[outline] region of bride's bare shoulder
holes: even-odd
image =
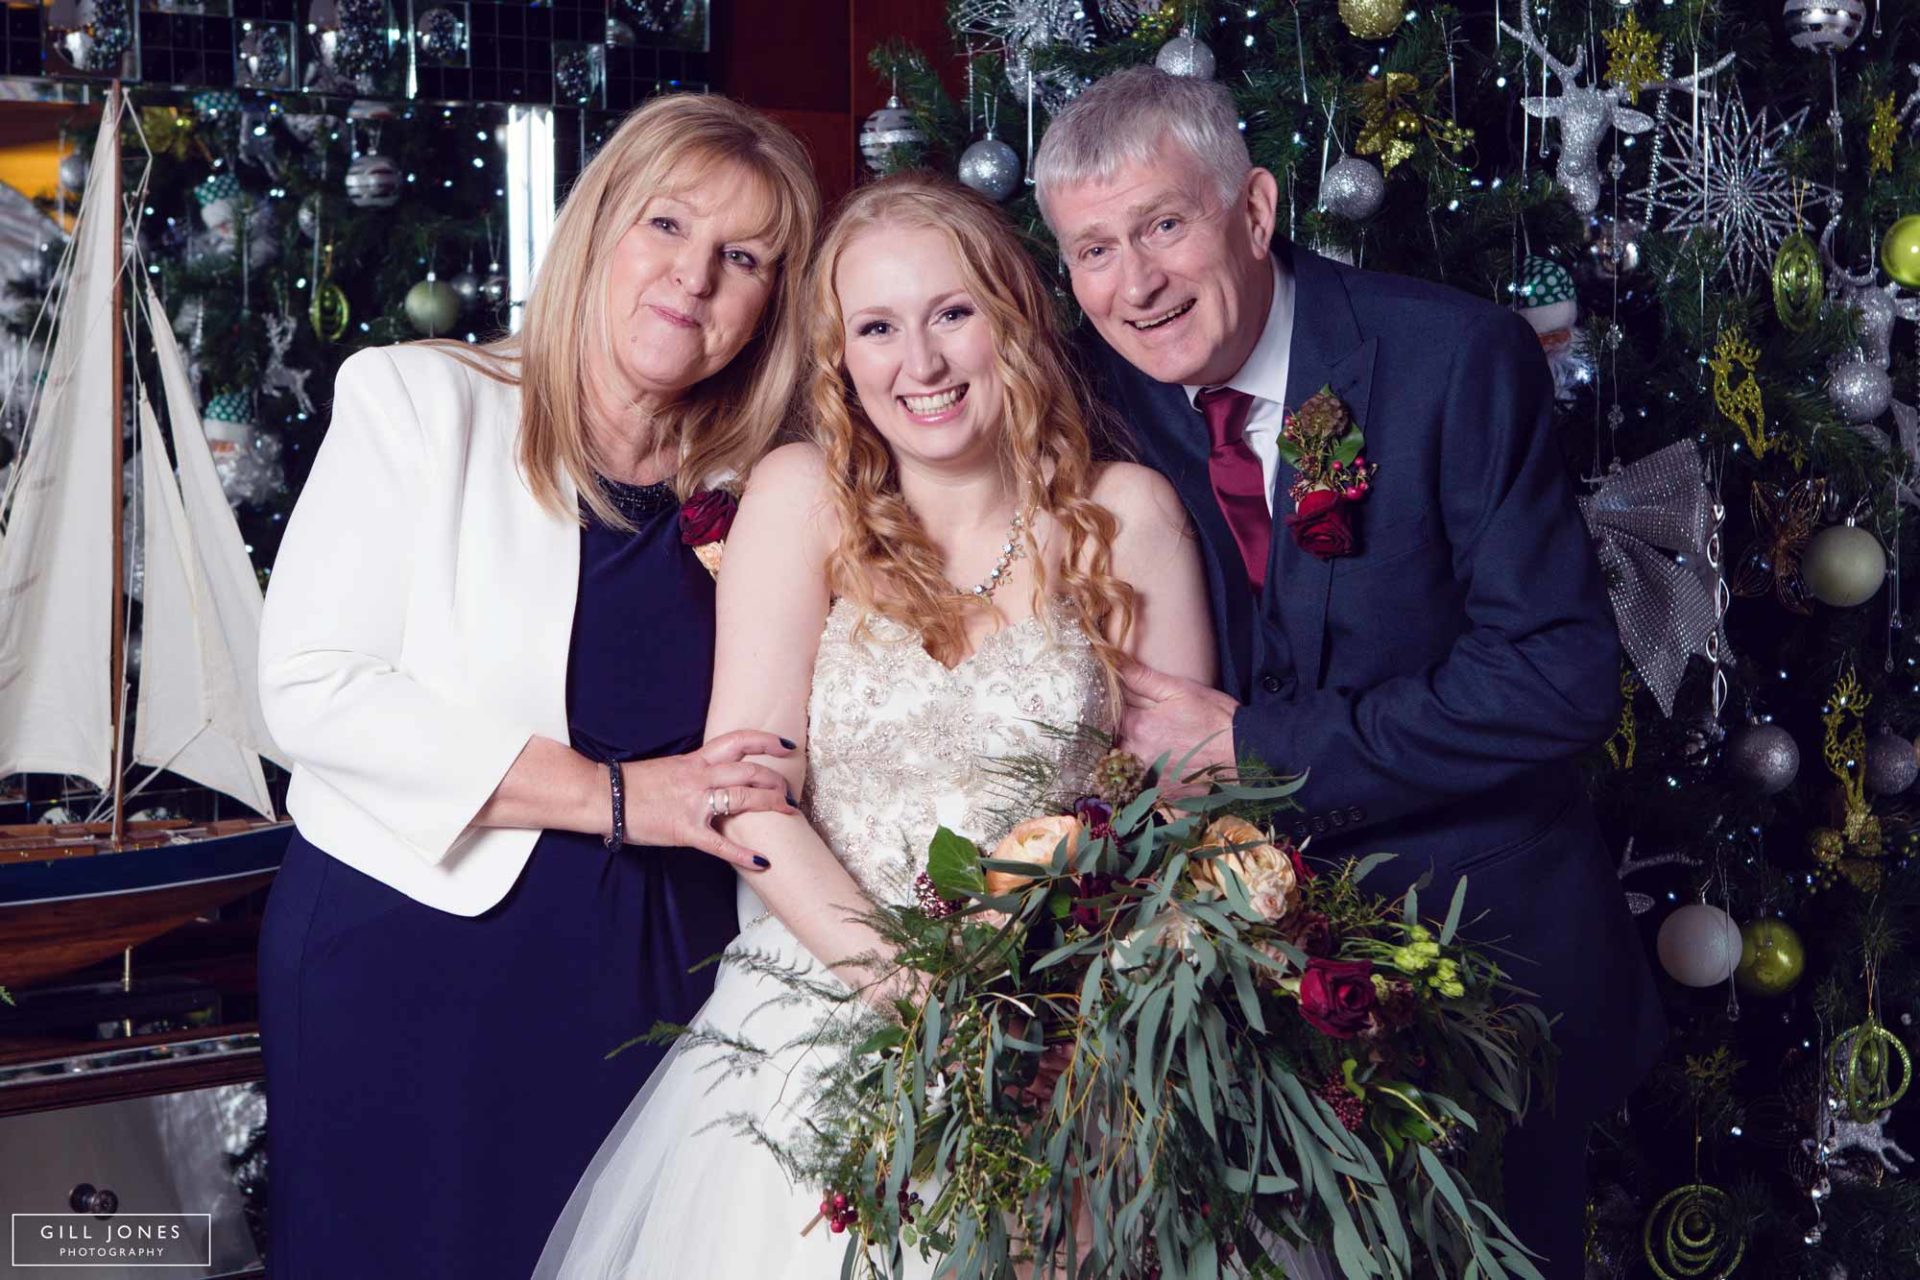
[[[769,452],[751,471],[743,501],[793,527],[817,529],[822,536],[833,537],[838,526],[830,501],[828,472],[824,454],[814,443],[802,441],[783,445]]]
[[[1089,497],[1112,513],[1120,524],[1122,537],[1183,534],[1187,527],[1187,517],[1178,495],[1169,481],[1156,470],[1124,460],[1101,463],[1096,469]]]

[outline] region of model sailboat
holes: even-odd
[[[255,680],[261,594],[237,523],[222,491],[180,352],[158,298],[130,259],[130,227],[143,199],[123,200],[119,138],[125,98],[117,85],[108,92],[77,224],[59,273],[60,323],[17,465],[0,511],[0,774],[39,772],[84,777],[111,797],[111,823],[0,828],[0,984],[17,986],[104,959],[265,883],[280,859],[289,829],[276,821],[261,759],[286,764],[264,725]],[[122,509],[124,375],[133,367],[145,564],[143,651],[131,753],[134,763],[177,774],[232,797],[261,815],[261,821],[127,824],[122,770],[126,676]],[[159,424],[135,363],[124,360],[124,334],[142,329],[153,345],[178,466],[171,469]],[[122,304],[129,278],[144,292],[145,327]]]

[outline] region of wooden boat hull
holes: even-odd
[[[21,987],[97,963],[268,884],[280,864],[293,829],[289,822],[118,852],[75,852],[70,855],[0,862],[0,986]]]

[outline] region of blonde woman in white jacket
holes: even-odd
[[[297,762],[287,803],[299,829],[270,899],[260,950],[260,985],[273,1173],[270,1255],[275,1280],[524,1280],[552,1221],[600,1141],[658,1060],[658,1050],[609,1051],[658,1020],[685,1021],[711,989],[711,971],[689,972],[735,934],[735,867],[753,877],[768,861],[714,830],[717,815],[792,809],[784,777],[747,756],[784,756],[792,744],[751,729],[702,744],[715,642],[713,580],[681,535],[682,505],[715,476],[745,474],[780,428],[801,363],[797,290],[818,221],[819,196],[803,149],[780,125],[723,98],[683,95],[656,100],[627,119],[580,177],[562,212],[519,337],[487,349],[428,343],[356,354],[339,371],[331,425],[275,563],[262,632],[262,699],[271,730]]]

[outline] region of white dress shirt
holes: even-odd
[[[1246,440],[1261,464],[1269,511],[1273,511],[1275,479],[1279,463],[1278,439],[1283,425],[1293,323],[1293,282],[1276,257],[1272,259],[1275,283],[1271,304],[1260,337],[1241,369],[1225,385],[1254,397],[1244,432]],[[1205,387],[1184,386],[1190,405]]]

